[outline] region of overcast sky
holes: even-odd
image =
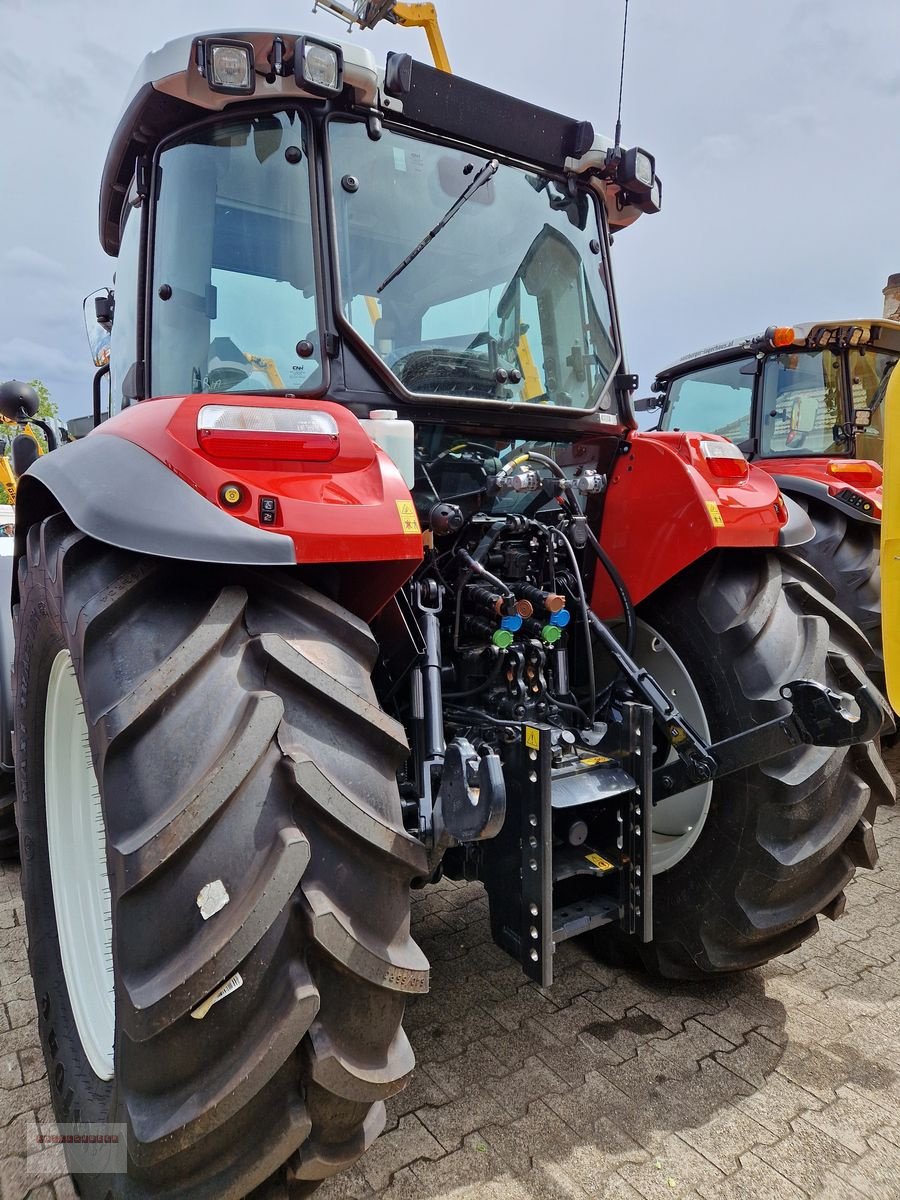
[[[697,347],[780,323],[849,315],[880,315],[885,277],[900,270],[900,2],[890,0],[631,0],[622,139],[654,152],[664,185],[664,209],[617,237],[614,258],[626,351],[646,390],[656,368]],[[343,37],[335,18],[310,12],[311,0],[156,0],[151,4],[90,5],[84,0],[0,0],[0,36],[5,68],[0,97],[0,379],[42,377],[66,416],[89,412],[91,367],[80,305],[84,294],[110,282],[114,264],[99,250],[96,199],[102,163],[130,81],[143,55],[173,37],[205,30],[247,27],[306,30]],[[623,0],[438,0],[448,50],[457,73],[613,131]],[[430,62],[423,34],[387,26],[362,37],[381,60],[388,49],[406,50]]]

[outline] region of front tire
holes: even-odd
[[[843,891],[858,866],[873,867],[877,859],[872,827],[878,805],[894,803],[893,785],[874,742],[843,748],[802,747],[713,783],[700,832],[672,867],[654,874],[654,941],[644,946],[608,937],[600,942],[601,954],[636,948],[646,967],[663,976],[693,978],[752,968],[793,949],[817,931],[819,914],[836,917],[844,907]],[[706,557],[667,585],[637,610],[640,619],[674,649],[701,700],[711,736],[719,741],[786,711],[778,689],[795,678],[811,678],[843,691],[864,675],[860,660],[868,648],[858,632],[814,586],[815,575],[799,561],[767,552],[720,551]]]
[[[427,989],[427,963],[409,935],[409,882],[425,870],[424,850],[403,830],[395,770],[406,755],[403,729],[379,710],[369,675],[378,647],[361,621],[285,573],[233,571],[141,558],[93,542],[58,514],[31,530],[20,570],[15,679],[24,897],[41,1037],[58,1121],[121,1123],[127,1127],[127,1170],[76,1176],[82,1197],[240,1198],[261,1187],[267,1198],[307,1195],[321,1180],[353,1162],[382,1130],[385,1098],[406,1085],[414,1059],[401,1025],[405,994]],[[95,774],[106,860],[114,1021],[94,1025],[74,996],[91,982],[92,972],[72,964],[72,934],[58,918],[57,900],[69,900],[58,823],[68,798],[45,729],[59,729],[66,703],[51,677],[68,658],[89,741],[86,770]],[[109,1060],[95,1051],[108,1036]],[[229,981],[228,995],[207,1003]]]

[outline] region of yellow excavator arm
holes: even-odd
[[[340,0],[316,0],[314,11],[321,8],[347,23],[349,27],[372,28],[383,20],[405,27],[423,28],[426,36],[435,66],[440,70],[451,73],[449,58],[440,28],[436,7],[433,3],[415,2],[406,3],[401,0],[365,0],[349,7]]]
[[[884,657],[888,696],[894,711],[900,711],[900,368],[895,366],[888,382],[884,400],[884,471],[881,539],[882,626]]]
[[[396,23],[404,27],[413,27],[422,28],[425,32],[435,66],[441,71],[453,73],[441,31],[435,6],[431,3],[404,3],[397,1],[393,6],[391,14]]]

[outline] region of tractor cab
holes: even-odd
[[[716,346],[687,357],[658,374],[653,386],[658,398],[637,402],[640,410],[660,409],[659,430],[703,429],[730,438],[749,460],[772,475],[783,494],[805,509],[811,521],[809,537],[797,548],[834,587],[837,603],[863,629],[873,646],[868,668],[882,688],[885,682],[882,649],[879,525],[882,516],[885,398],[900,352],[900,323],[886,319],[845,322],[822,322],[792,327],[772,327],[762,335]]]
[[[791,327],[772,327],[761,336],[738,340],[698,352],[659,372],[653,386],[659,399],[639,403],[643,409],[660,408],[659,430],[703,429],[720,434],[735,442],[750,460],[763,463],[773,472],[798,474],[833,485],[840,480],[865,487],[880,484],[881,472],[867,463],[883,463],[883,398],[888,379],[900,353],[900,324],[887,320],[866,320],[849,323],[830,322]]]
[[[415,62],[407,54],[391,55],[382,69],[365,49],[292,34],[239,32],[180,39],[147,58],[109,153],[101,192],[101,240],[118,262],[110,352],[111,412],[118,412],[152,395],[245,393],[340,400],[361,417],[388,406],[419,422],[478,410],[480,421],[505,427],[514,413],[520,426],[559,433],[632,424],[608,264],[608,233],[660,207],[653,157],[594,135],[591,124],[555,114]]]

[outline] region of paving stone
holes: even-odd
[[[751,1152],[741,1156],[739,1169],[711,1185],[701,1184],[697,1190],[705,1200],[801,1200],[807,1200],[806,1193]]]
[[[427,1130],[413,1113],[400,1119],[397,1129],[380,1137],[360,1161],[359,1168],[367,1183],[375,1190],[385,1187],[395,1172],[420,1158],[440,1158],[445,1150]]]
[[[858,1158],[853,1164],[836,1168],[836,1174],[842,1181],[849,1183],[870,1200],[896,1200],[900,1192],[900,1170],[898,1166],[897,1147],[876,1135],[871,1138],[866,1153]]]
[[[421,1067],[421,1071],[433,1080],[447,1097],[456,1099],[464,1095],[472,1085],[500,1079],[509,1074],[508,1068],[491,1054],[483,1042],[477,1042],[470,1046],[461,1054],[449,1059],[431,1062]]]
[[[763,1086],[735,1100],[735,1106],[748,1115],[758,1123],[775,1133],[779,1139],[788,1136],[792,1128],[792,1122],[802,1115],[822,1108],[826,1102],[800,1086],[777,1070],[765,1082]]]
[[[898,1112],[875,1103],[870,1099],[847,1087],[840,1087],[835,1100],[820,1110],[812,1110],[803,1114],[801,1121],[814,1127],[840,1142],[857,1155],[865,1155],[869,1147],[869,1139],[886,1127],[896,1126]],[[900,1185],[900,1164],[898,1164],[898,1185]]]
[[[466,1138],[459,1150],[433,1162],[418,1162],[410,1169],[423,1186],[418,1197],[452,1195],[453,1200],[522,1200],[543,1195],[559,1196],[559,1192],[535,1191],[518,1179],[481,1134]],[[584,1194],[570,1182],[568,1196],[581,1198]]]
[[[802,1121],[797,1121],[793,1133],[772,1146],[759,1147],[755,1151],[757,1156],[809,1194],[813,1194],[839,1166],[851,1165],[858,1160],[858,1155],[830,1136]]]
[[[704,1185],[710,1186],[724,1178],[722,1172],[676,1135],[671,1135],[657,1149],[654,1156],[638,1164],[628,1164],[619,1168],[619,1174],[642,1196],[650,1200],[658,1200],[667,1195],[678,1198],[697,1194],[699,1188]]]
[[[528,1059],[520,1069],[500,1080],[486,1082],[485,1090],[490,1094],[511,1113],[517,1115],[524,1112],[531,1102],[539,1098],[567,1091],[568,1085],[558,1076],[537,1056]]]
[[[489,1123],[503,1121],[508,1115],[507,1110],[481,1087],[471,1087],[463,1098],[447,1103],[439,1108],[425,1107],[417,1113],[421,1121],[446,1150],[453,1150],[458,1147],[463,1137]]]
[[[702,1125],[680,1129],[679,1136],[722,1171],[728,1174],[739,1169],[741,1156],[759,1145],[769,1145],[778,1141],[778,1135],[760,1124],[735,1105],[717,1111]]]
[[[849,889],[847,915],[785,958],[752,972],[706,983],[666,983],[594,960],[584,940],[564,943],[555,959],[557,986],[546,990],[524,980],[521,969],[491,943],[483,888],[447,880],[414,896],[413,930],[434,954],[431,994],[410,1001],[406,1024],[420,1063],[408,1089],[389,1101],[386,1134],[353,1169],[325,1183],[316,1196],[327,1200],[706,1200],[900,1200],[900,810],[879,815],[878,837],[884,848],[880,872],[861,872]],[[46,1173],[25,1172],[29,1132],[54,1128],[30,987],[17,871],[0,867],[0,1076],[16,1086],[0,1087],[0,1188],[13,1200],[76,1200],[61,1157],[47,1160]]]

